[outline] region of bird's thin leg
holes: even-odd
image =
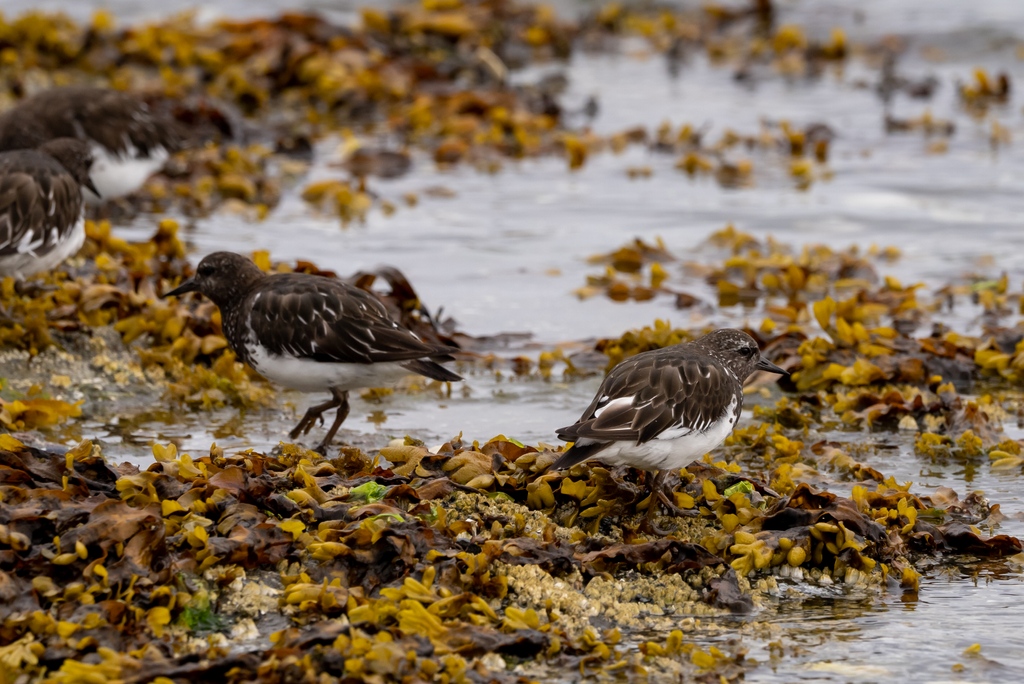
[[[647,533],[663,536],[669,533],[653,524],[653,519],[659,503],[662,499],[660,495],[663,483],[667,473],[666,469],[658,470],[650,486],[650,494],[649,503],[646,515],[640,529]]]
[[[14,286],[14,290],[17,295],[24,297],[35,298],[58,289],[56,286],[32,280],[16,280]]]
[[[331,390],[338,407],[335,420],[325,437],[315,449],[318,453],[326,454],[326,450],[349,412],[348,391]]]
[[[332,390],[332,398],[326,402],[312,406],[307,411],[302,419],[289,434],[290,439],[295,439],[301,434],[307,433],[318,419],[322,419],[322,414],[326,411],[340,405],[341,401],[336,393]]]
[[[673,516],[688,517],[699,515],[699,511],[695,509],[683,509],[678,507],[669,493],[668,488],[663,486],[657,491],[657,495],[660,500]]]

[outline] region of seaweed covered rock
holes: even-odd
[[[3,593],[4,666],[56,678],[100,676],[137,680],[155,672],[204,677],[227,671],[282,677],[294,667],[339,676],[433,677],[447,671],[452,680],[510,676],[492,669],[496,659],[538,659],[575,667],[646,666],[659,656],[696,653],[691,646],[648,644],[640,657],[617,648],[618,632],[598,627],[609,620],[637,627],[659,623],[677,612],[693,615],[755,610],[783,579],[804,578],[818,583],[883,584],[888,577],[916,591],[915,557],[951,554],[997,557],[1021,552],[1020,541],[1004,536],[984,538],[969,525],[987,510],[982,502],[961,501],[950,492],[928,498],[883,485],[872,491],[858,486],[851,500],[801,484],[786,497],[713,465],[695,465],[679,479],[677,496],[702,512],[683,538],[646,539],[630,531],[626,518],[635,515],[633,501],[620,501],[615,511],[588,501],[582,488],[631,490],[632,473],[596,470],[577,480],[544,475],[549,494],[536,494],[531,473],[543,452],[501,437],[479,446],[450,442],[433,453],[415,445],[389,447],[380,454],[402,465],[382,467],[354,449],[333,460],[286,444],[277,456],[248,451],[229,456],[217,447],[194,459],[169,447],[154,447],[155,464],[146,469],[108,465],[96,446],[86,441],[65,455],[31,448],[6,435],[0,443],[0,589]],[[187,654],[192,634],[226,631],[248,619],[278,612],[290,623],[244,655],[231,655],[209,640],[200,665]],[[471,475],[448,466],[466,454],[480,456],[476,488],[460,483]],[[724,667],[728,659],[713,652],[689,660],[700,669]],[[244,609],[243,594],[262,597],[259,610]],[[556,523],[577,518],[570,510],[583,510],[584,528]],[[602,516],[585,515],[597,505]]]

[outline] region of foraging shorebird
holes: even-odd
[[[58,137],[73,137],[89,142],[94,160],[91,172],[92,184],[98,190],[90,199],[110,199],[130,194],[139,189],[152,174],[160,170],[170,154],[182,144],[182,137],[177,122],[151,111],[145,102],[134,94],[102,88],[83,86],[71,86],[48,89],[28,98],[0,114],[0,151],[38,147],[42,143]]]
[[[674,510],[661,485],[668,470],[683,468],[723,442],[736,425],[742,408],[744,380],[757,370],[787,375],[786,371],[761,357],[756,341],[744,332],[732,329],[720,329],[691,342],[641,353],[618,364],[605,378],[592,402],[575,424],[556,430],[559,438],[572,444],[550,468],[556,470],[566,469],[592,458],[611,465],[627,465],[657,473],[651,486],[651,498],[644,524],[648,530],[655,530],[651,523],[658,499]]]
[[[19,150],[0,153],[0,277],[11,276],[21,279],[35,273],[53,269],[80,249],[85,239],[82,187],[96,191],[89,176],[93,161],[90,147],[82,141],[70,138],[58,138],[31,150]]]
[[[331,400],[311,407],[289,435],[293,439],[308,432],[325,411],[337,407],[336,419],[316,449],[323,454],[349,412],[348,392],[354,389],[386,385],[412,373],[441,381],[457,381],[463,379],[437,362],[450,360],[454,348],[427,343],[391,319],[384,305],[372,294],[336,279],[306,274],[265,274],[248,258],[229,252],[215,252],[200,260],[195,276],[163,296],[169,297],[197,291],[213,301],[220,308],[224,335],[237,356],[264,377],[283,386],[305,392],[331,392]]]

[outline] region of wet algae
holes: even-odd
[[[701,616],[754,610],[786,580],[902,587],[916,592],[915,557],[951,553],[994,558],[1020,552],[1016,538],[981,536],[968,524],[990,513],[985,503],[914,496],[898,486],[859,487],[851,500],[801,484],[781,495],[708,463],[685,473],[678,489],[703,515],[684,524],[687,540],[644,538],[633,531],[632,510],[613,517],[589,491],[636,489],[631,473],[599,472],[577,479],[535,474],[553,454],[498,439],[483,445],[448,442],[433,453],[422,447],[389,447],[386,452],[416,466],[403,475],[351,450],[334,460],[286,444],[278,454],[212,452],[197,459],[157,445],[152,467],[110,466],[92,443],[84,442],[65,455],[30,447],[6,435],[0,453],[4,475],[2,517],[5,665],[52,681],[226,675],[236,681],[290,679],[294,670],[332,675],[501,680],[518,678],[515,665],[539,660],[556,667],[645,670],[654,656],[688,654],[692,671],[741,672],[735,661],[679,643],[647,644],[643,659],[617,647],[618,629],[598,629],[601,622],[626,627],[681,624],[697,630]],[[194,660],[195,635],[226,631],[276,611],[287,618],[287,625],[269,635],[270,641],[239,654],[211,639],[201,661]],[[470,472],[446,477],[452,459],[487,453],[490,486],[467,487]],[[256,579],[271,570],[276,587]],[[586,525],[560,524],[578,516]]]

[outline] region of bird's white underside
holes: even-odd
[[[106,200],[130,194],[141,188],[147,179],[162,168],[169,155],[166,149],[162,147],[153,148],[148,156],[140,156],[135,146],[130,146],[122,156],[111,152],[95,142],[92,146],[93,162],[90,173],[90,178],[102,197],[98,198],[89,190],[83,187],[83,193],[87,200],[94,203],[100,199]]]
[[[285,387],[305,392],[319,392],[334,389],[345,391],[363,388],[384,386],[395,382],[412,373],[397,363],[389,362],[367,364],[353,363],[329,363],[271,354],[261,345],[256,344],[249,347],[251,364],[256,371],[269,380]]]
[[[52,249],[42,254],[38,254],[37,250],[43,243],[37,231],[29,231],[18,246],[18,253],[0,258],[0,277],[10,276],[21,279],[37,273],[52,270],[79,251],[85,239],[84,217],[80,217],[66,237]],[[47,230],[56,230],[55,227]]]
[[[707,430],[700,432],[684,426],[670,428],[647,442],[638,445],[633,441],[616,441],[592,457],[595,459],[611,465],[626,465],[650,471],[665,469],[679,469],[697,460],[723,442],[733,429],[738,419],[736,411],[737,401],[735,396],[722,415]],[[592,444],[596,440],[580,439],[577,443],[581,446]],[[615,401],[632,400],[632,398],[620,398]]]

